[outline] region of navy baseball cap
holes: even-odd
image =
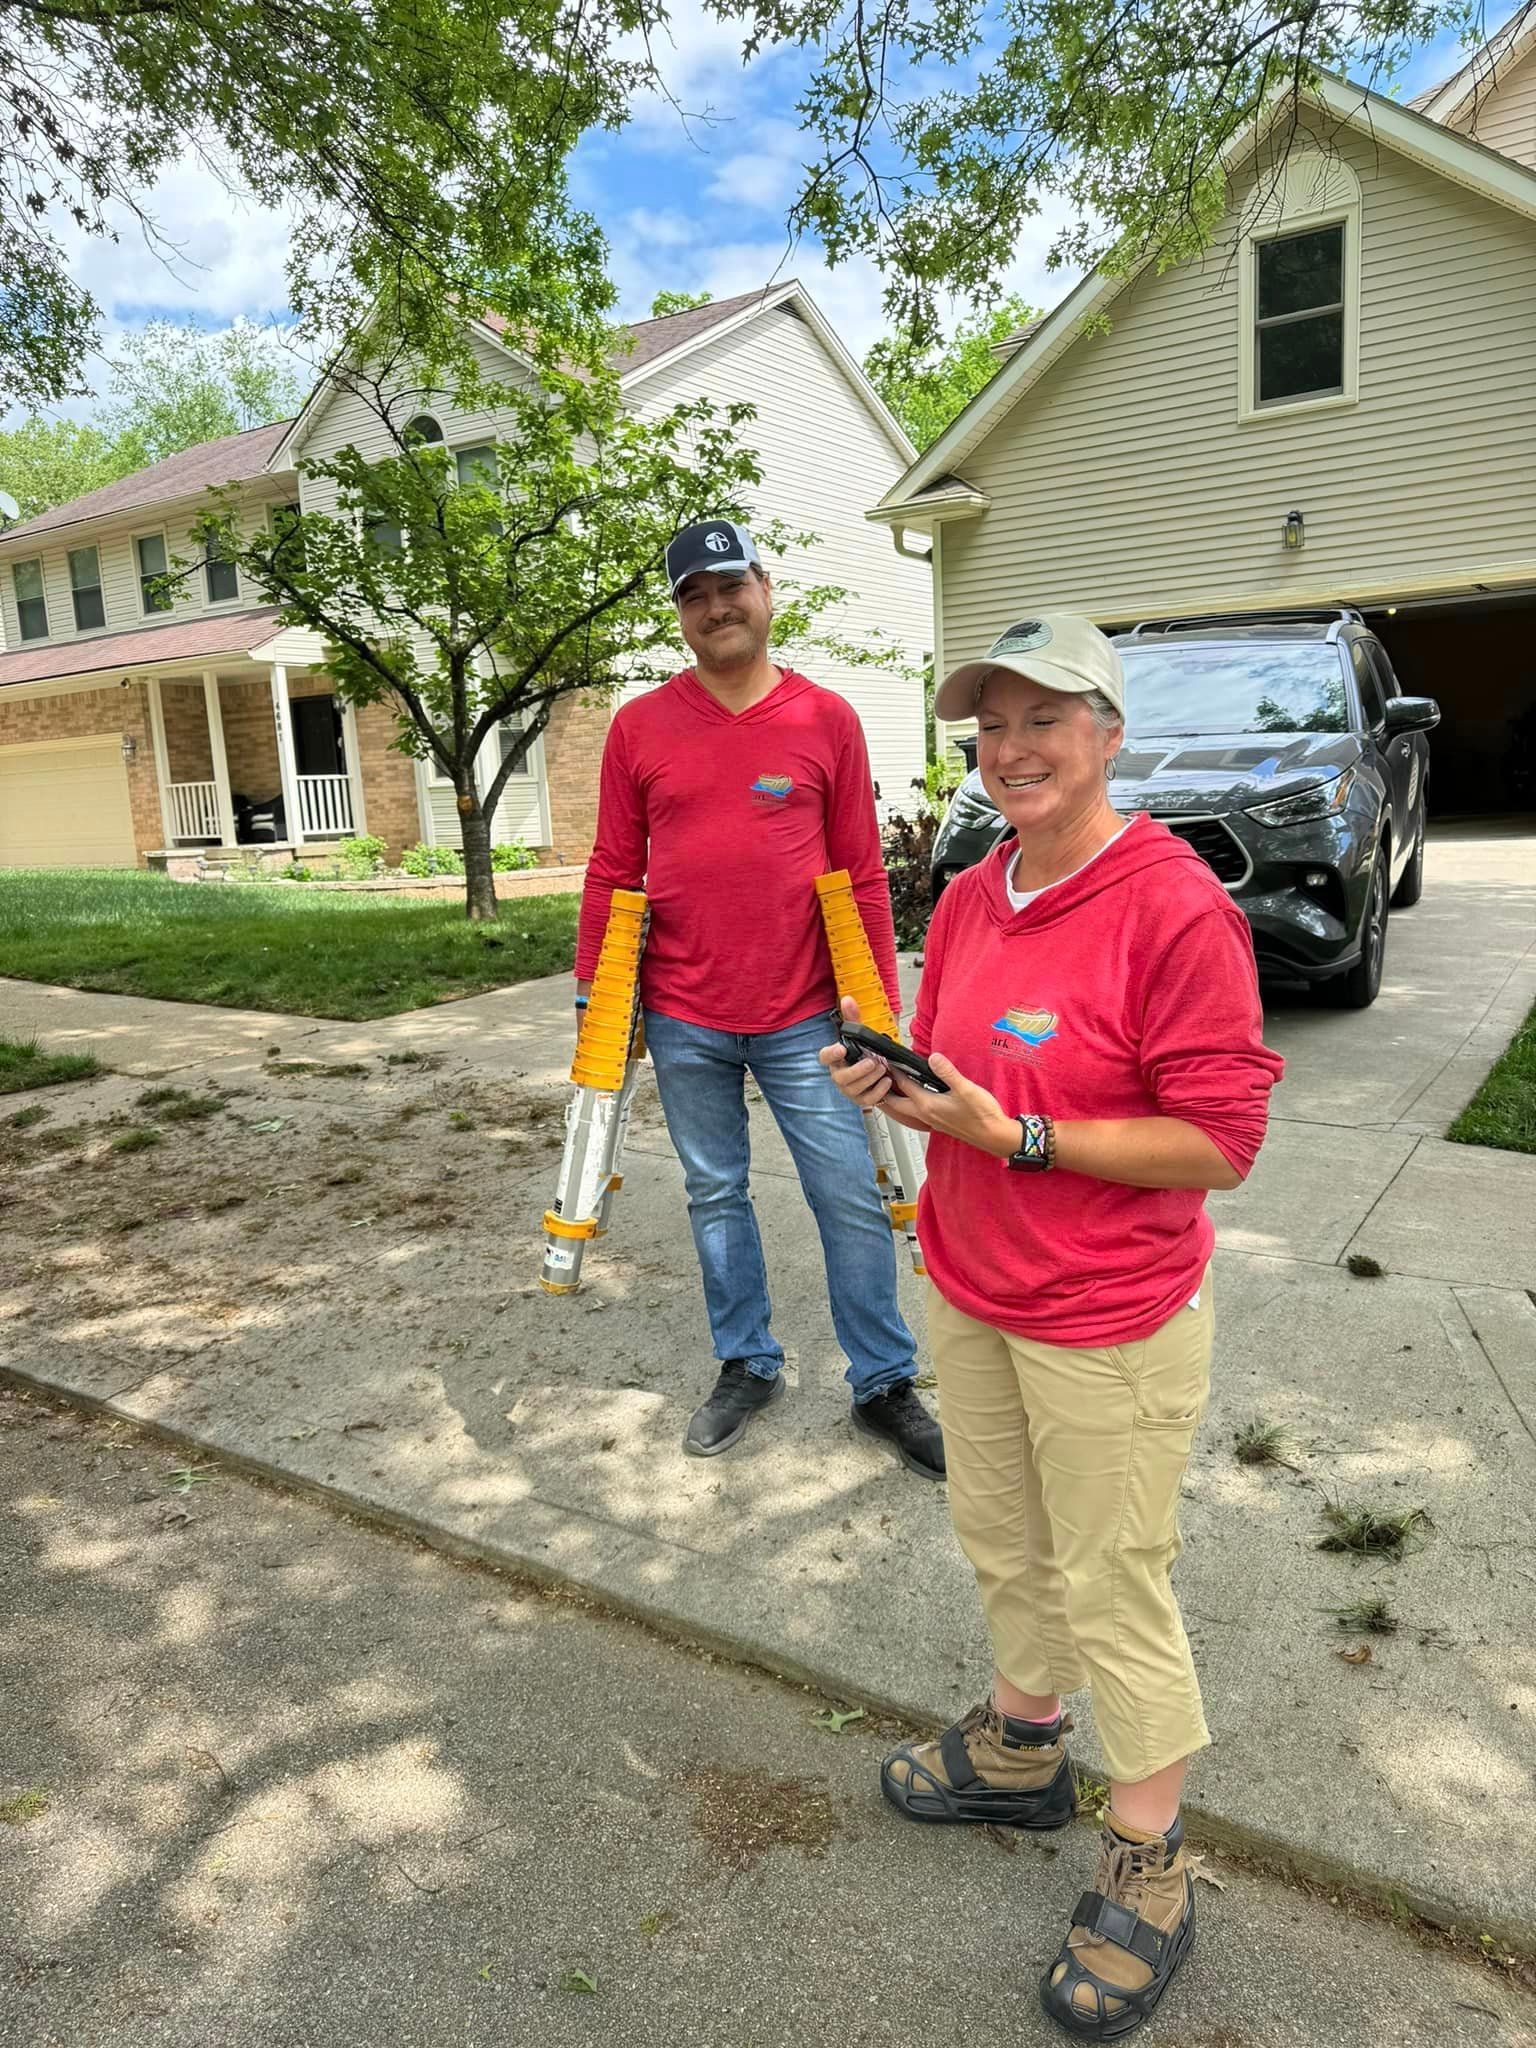
[[[753,567],[761,568],[761,560],[751,536],[745,528],[729,520],[717,519],[694,524],[677,533],[667,547],[664,566],[670,595],[674,595],[687,576],[703,571],[742,573]]]

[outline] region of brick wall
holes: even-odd
[[[356,719],[361,775],[368,832],[387,841],[386,861],[395,864],[406,847],[417,844],[423,838],[413,761],[392,746],[397,724],[395,713],[387,704],[373,704],[357,710]]]
[[[557,701],[544,737],[552,843],[549,856],[556,862],[583,862],[590,854],[595,837],[601,755],[613,710],[588,692],[574,692]]]
[[[162,682],[161,697],[170,778],[172,782],[211,781],[214,773],[208,728],[206,699],[200,679],[196,682]]]
[[[279,793],[281,782],[270,684],[263,678],[221,682],[220,701],[231,790],[260,803]]]
[[[135,740],[135,758],[126,767],[136,850],[141,863],[145,852],[162,847],[164,836],[156,782],[147,703],[142,685],[134,684],[19,701],[0,691],[0,745],[42,743],[49,740],[104,736],[120,741],[126,736]]]

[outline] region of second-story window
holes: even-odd
[[[20,636],[24,640],[47,638],[49,629],[42,565],[40,558],[14,563],[12,574],[17,607]]]
[[[297,501],[272,506],[269,517],[274,540],[274,556],[281,567],[287,570],[302,572],[306,566],[302,526],[302,507]]]
[[[493,489],[497,487],[499,479],[496,449],[492,444],[481,444],[455,450],[455,463],[458,482],[462,485],[481,484]]]
[[[1255,244],[1255,392],[1258,405],[1343,393],[1345,386],[1344,226],[1341,222],[1263,241]]]
[[[69,551],[68,561],[75,625],[81,632],[102,628],[105,624],[105,611],[98,549],[93,546]]]
[[[171,594],[156,580],[167,575],[168,565],[164,534],[153,533],[138,536],[135,541],[136,559],[144,614],[165,612],[171,609]]]
[[[238,577],[235,563],[218,550],[216,544],[210,543],[205,558],[205,573],[208,602],[212,604],[230,601],[239,595]]]
[[[439,444],[444,440],[443,430],[436,418],[423,412],[410,420],[404,429],[402,438],[408,445]]]

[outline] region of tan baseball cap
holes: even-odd
[[[990,673],[1000,669],[1054,690],[1075,694],[1101,693],[1124,717],[1125,701],[1123,664],[1115,647],[1087,618],[1071,613],[1043,613],[1012,624],[992,645],[984,659],[964,664],[947,675],[935,695],[935,717],[950,723],[973,717],[983,684]]]

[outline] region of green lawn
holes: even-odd
[[[1452,1141],[1536,1154],[1536,1005],[1473,1099],[1446,1133]]]
[[[371,1019],[570,969],[579,898],[569,894],[506,900],[496,925],[469,924],[457,893],[442,902],[310,891],[258,883],[188,884],[145,873],[119,870],[12,870],[0,875],[0,975],[85,989],[353,1020]]]

